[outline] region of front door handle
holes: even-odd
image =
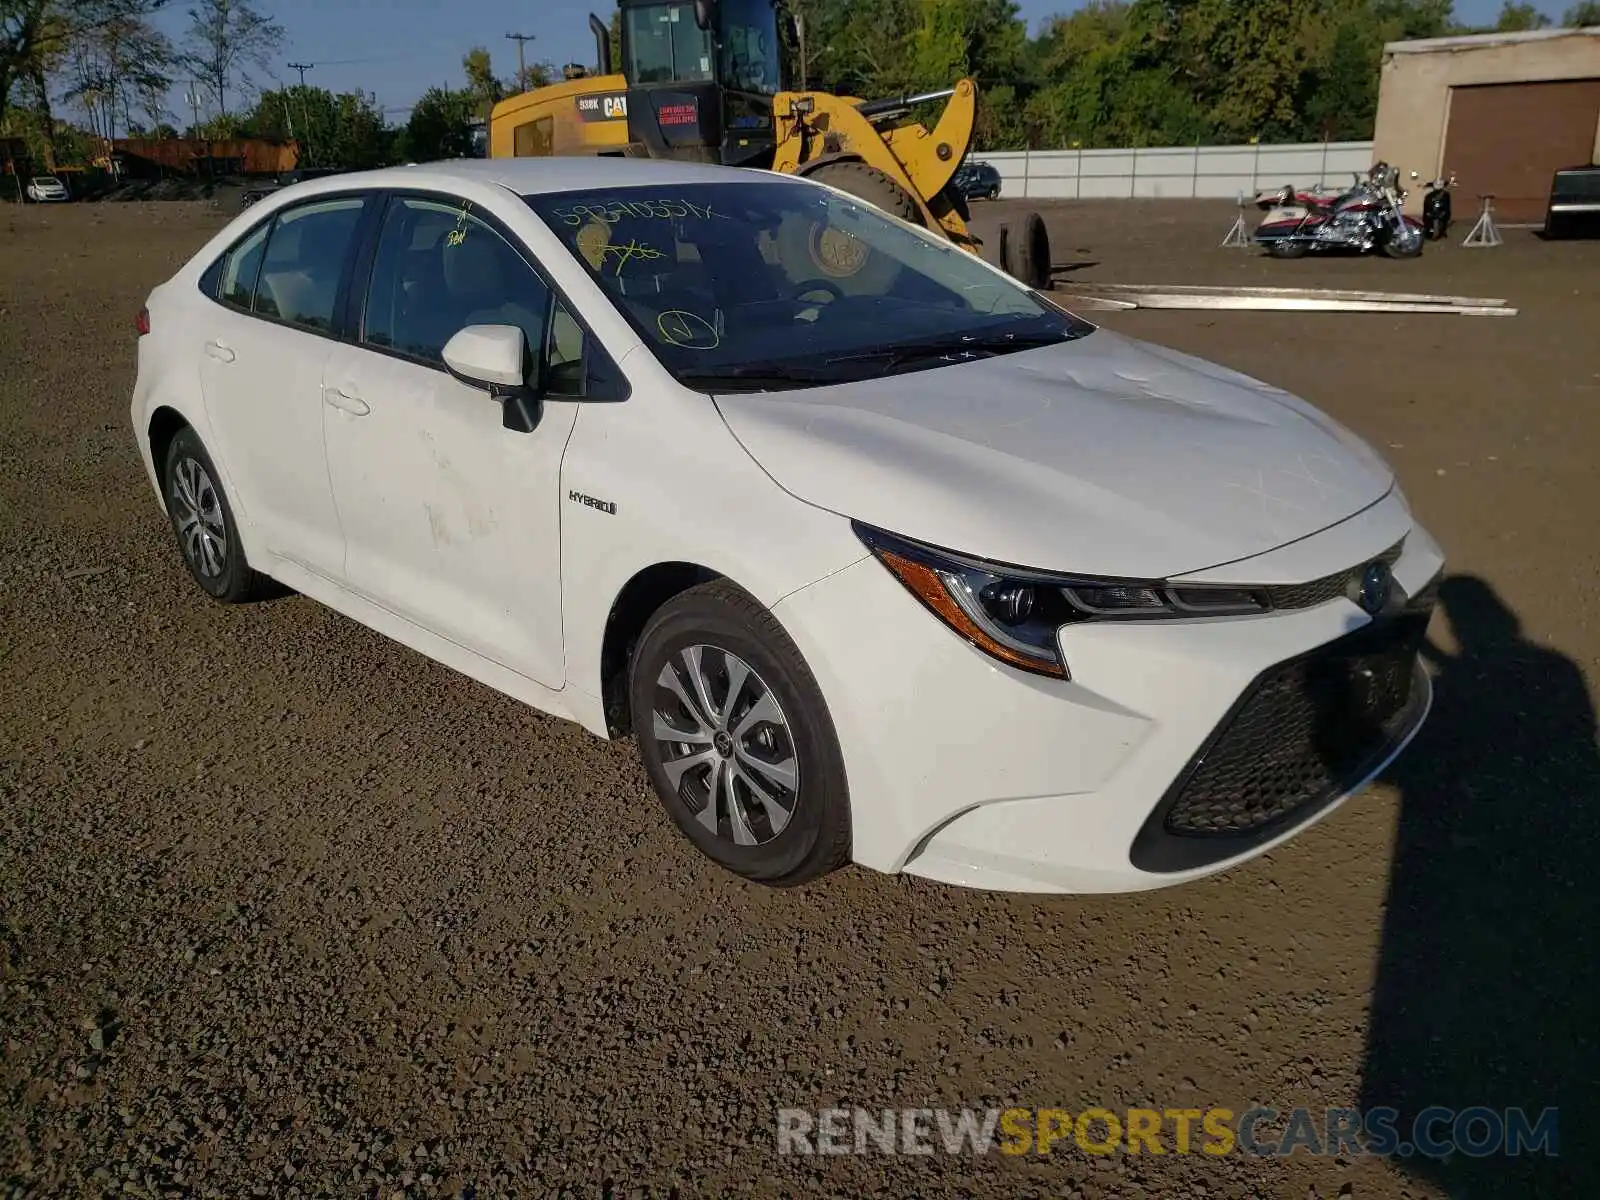
[[[324,386],[324,401],[337,409],[359,416],[368,414],[371,410],[369,405],[363,400],[336,387]]]
[[[233,350],[220,341],[212,340],[205,343],[205,351],[208,356],[219,361],[226,362],[234,361],[236,356]]]

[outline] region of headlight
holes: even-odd
[[[903,585],[952,630],[989,655],[1013,667],[1061,679],[1071,676],[1060,654],[1056,631],[1065,624],[1096,620],[1129,620],[1252,614],[1267,611],[1271,605],[1263,590],[1209,585],[1175,585],[1162,581],[1109,580],[1056,574],[994,563],[904,539],[858,522],[852,522],[857,536]]]

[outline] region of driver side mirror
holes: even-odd
[[[710,31],[713,27],[715,18],[715,0],[694,0],[693,6],[695,23],[702,30]]]
[[[444,365],[451,375],[466,385],[484,390],[502,404],[504,428],[520,432],[531,432],[538,424],[542,408],[538,394],[526,381],[527,346],[522,328],[508,325],[481,324],[463,327],[448,340],[441,352]]]

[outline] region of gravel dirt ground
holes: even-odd
[[[1051,208],[1057,264],[1077,280],[1323,284],[1505,296],[1519,317],[1161,313],[1092,314],[1109,326],[1218,360],[1311,398],[1366,436],[1393,461],[1419,515],[1446,547],[1452,572],[1433,631],[1438,700],[1430,724],[1386,780],[1286,847],[1230,875],[1164,893],[1088,899],[985,895],[851,869],[798,891],[749,887],[713,869],[670,829],[628,744],[606,744],[519,706],[299,597],[228,610],[190,584],[136,457],[127,412],[142,297],[224,220],[205,204],[0,208],[0,1195],[393,1196],[1391,1197],[1600,1196],[1594,1086],[1600,1075],[1594,683],[1600,670],[1600,473],[1600,244],[1554,244],[1516,231],[1495,251],[1430,246],[1422,260],[1274,261],[1217,247],[1234,209],[1205,203],[1109,202]],[[1049,1156],[778,1156],[777,1108],[870,1107],[1251,1108],[1395,1105],[1405,1119],[1427,1105],[1559,1108],[1560,1157],[1271,1158],[1140,1153],[1092,1156],[1064,1142]]]

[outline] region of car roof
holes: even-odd
[[[611,157],[587,156],[583,157],[556,157],[446,160],[342,174],[306,183],[341,188],[356,186],[407,187],[427,186],[448,188],[455,183],[498,184],[522,196],[627,186],[668,186],[692,183],[743,182],[774,179],[772,172],[707,164]]]

